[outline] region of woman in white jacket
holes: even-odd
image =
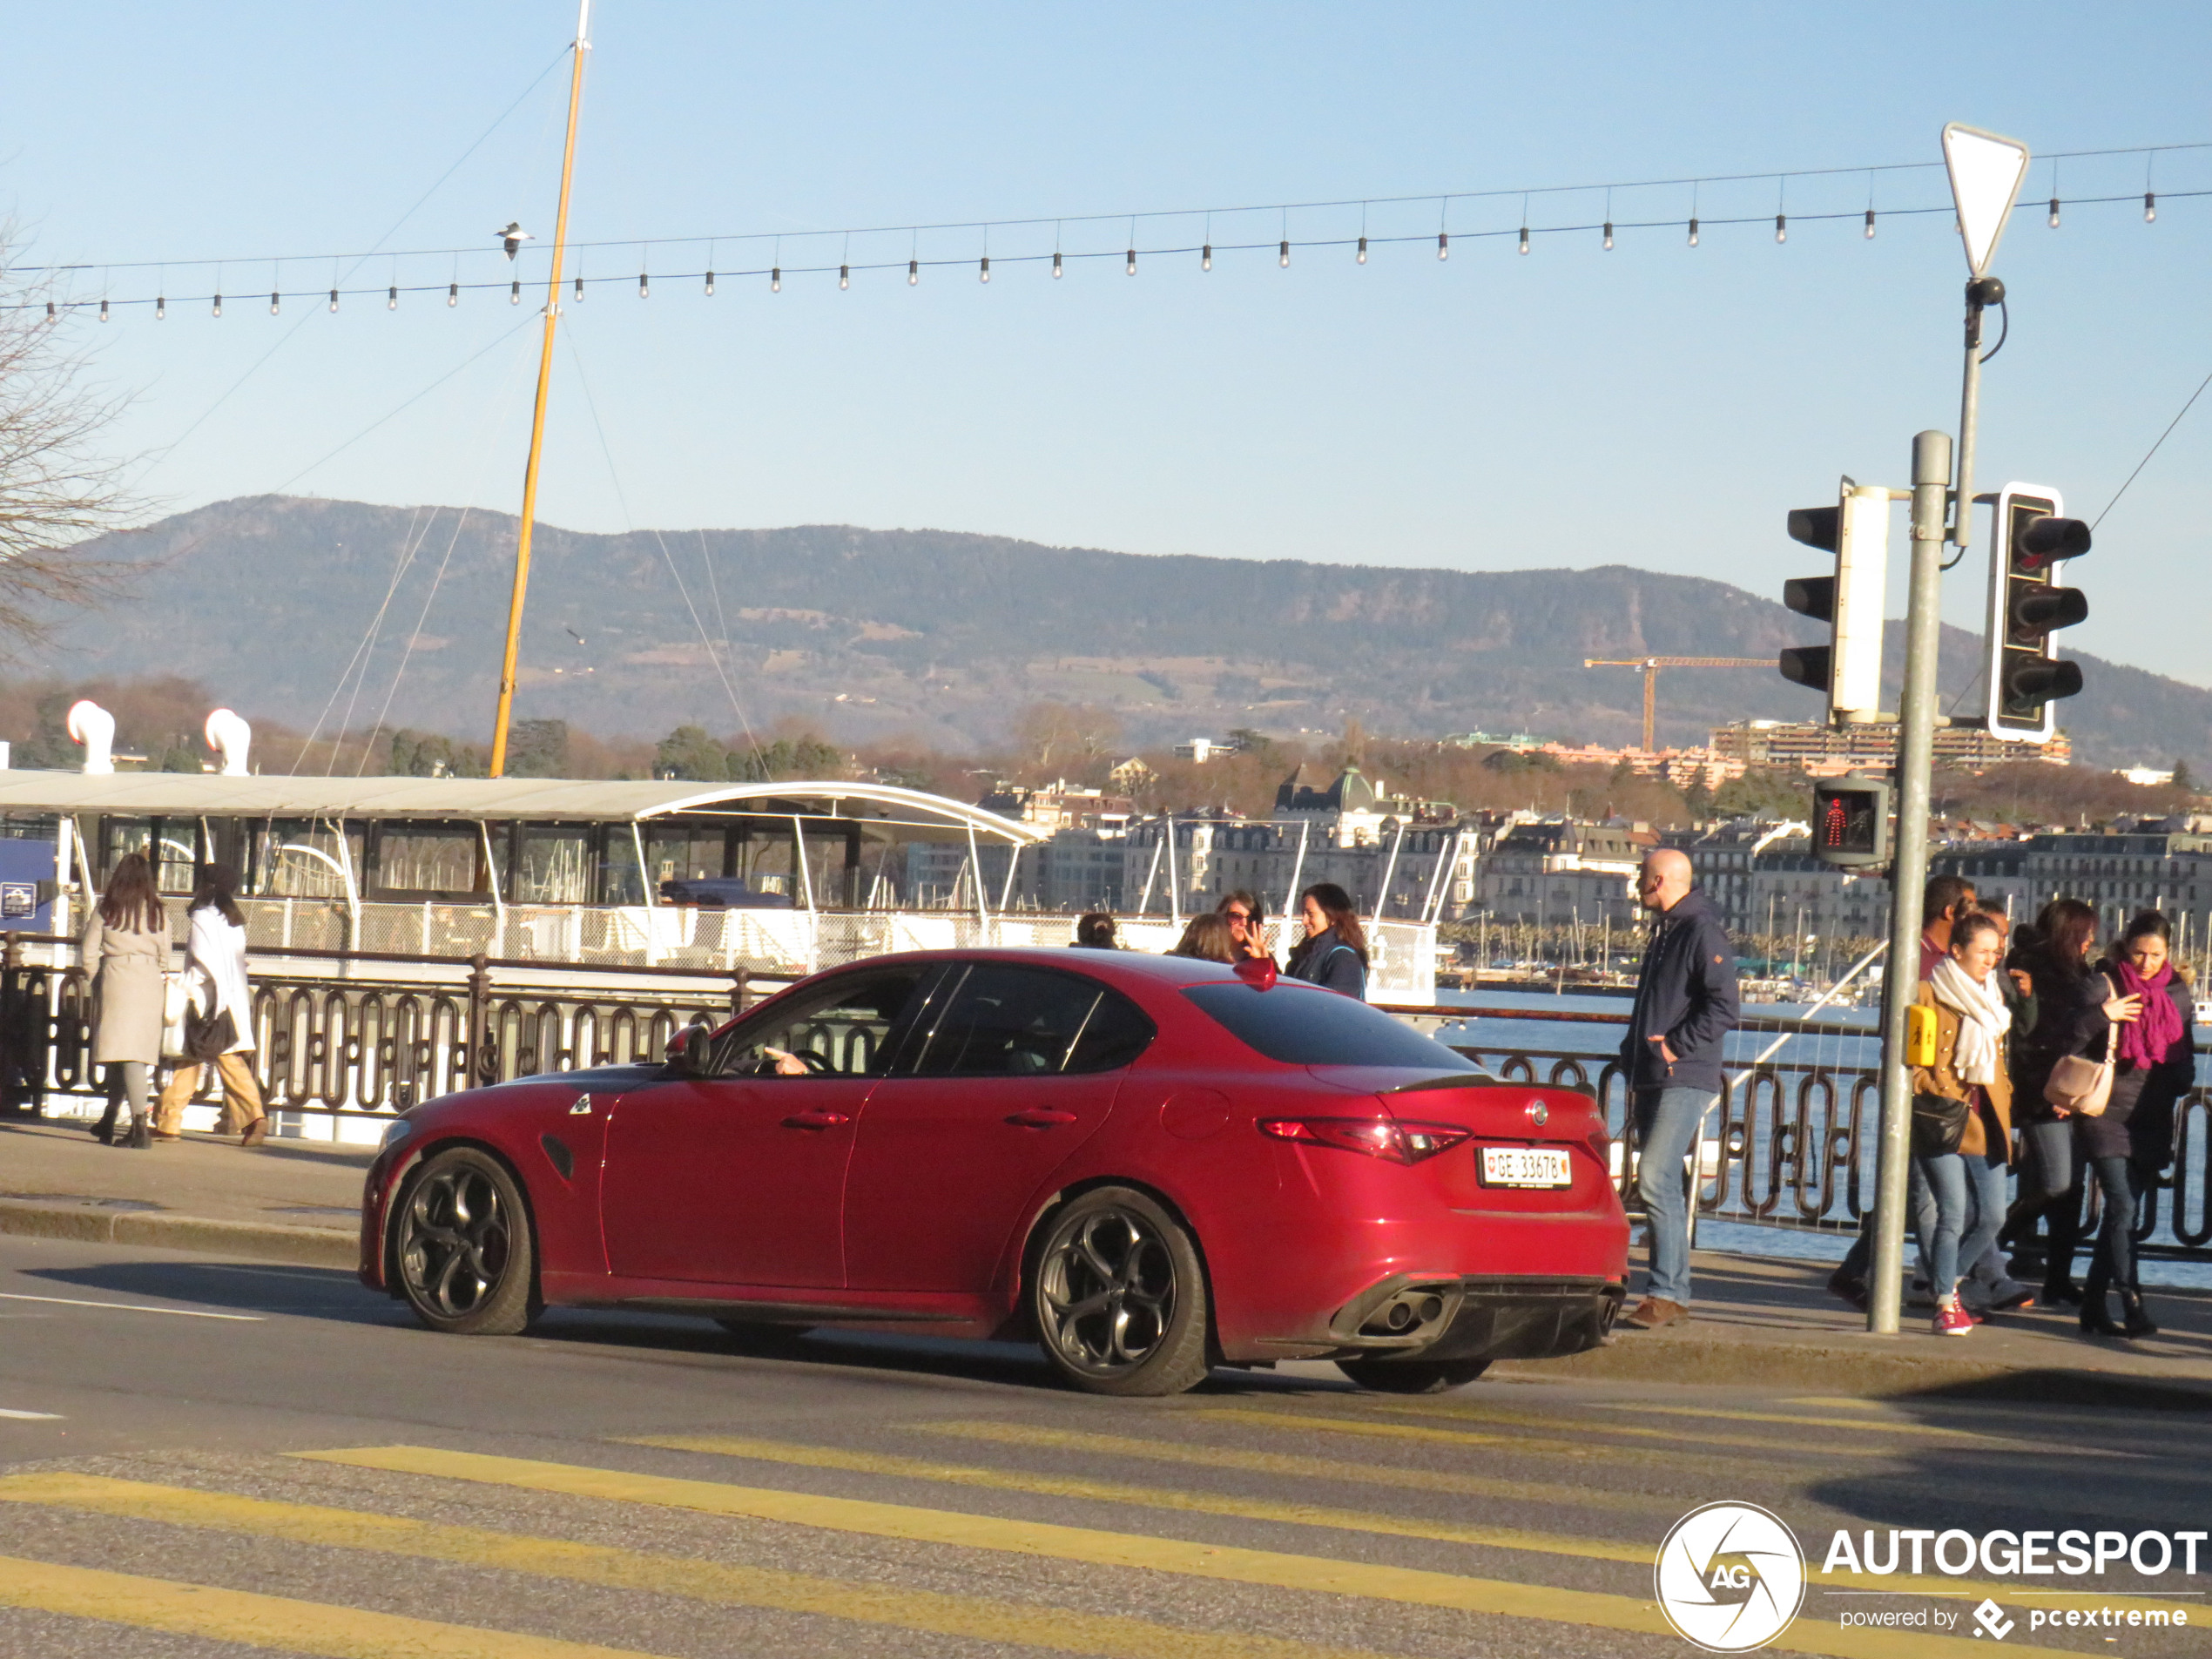
[[[228,1045],[214,1057],[226,1098],[220,1133],[240,1132],[242,1146],[258,1146],[266,1136],[266,1117],[251,1062],[255,1049],[251,995],[246,973],[246,940],[244,917],[234,900],[239,875],[226,865],[206,865],[190,905],[186,972],[206,1019],[219,1029],[226,1015],[232,1030]],[[199,1086],[201,1065],[189,1059],[174,1071],[158,1099],[154,1138],[172,1141],[179,1137],[184,1109]]]

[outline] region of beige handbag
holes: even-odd
[[[2064,1055],[2055,1062],[2043,1092],[2046,1101],[2064,1114],[2091,1117],[2102,1115],[2107,1107],[2114,1077],[2114,1034],[2108,1024],[2103,1059],[2095,1061],[2079,1055]],[[2104,981],[2107,995],[2098,1001],[2108,1000],[2111,991],[2109,981]]]

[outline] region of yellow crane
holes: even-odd
[[[1660,668],[1687,667],[1725,668],[1740,667],[1776,667],[1775,658],[1670,656],[1650,656],[1634,659],[1584,659],[1585,669],[1604,666],[1640,668],[1643,673],[1642,751],[1655,753],[1656,683]]]

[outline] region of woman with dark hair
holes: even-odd
[[[175,1070],[161,1094],[154,1130],[155,1138],[172,1141],[179,1138],[184,1109],[199,1087],[203,1064],[212,1061],[220,1076],[226,1102],[219,1132],[241,1134],[241,1146],[258,1146],[266,1136],[266,1118],[250,1059],[255,1049],[250,986],[247,980],[246,921],[234,899],[239,877],[229,866],[212,864],[206,866],[189,907],[190,934],[185,973],[194,981],[204,1015],[189,1058]]]
[[[114,1070],[107,1110],[92,1134],[105,1143],[141,1148],[150,1145],[148,1098],[152,1069],[159,1060],[165,1000],[164,977],[172,947],[169,926],[149,862],[142,853],[129,853],[118,860],[81,940],[81,962],[92,981],[92,1061]],[[118,1117],[126,1097],[131,1109],[131,1127],[118,1136]]]
[[[1115,949],[1119,948],[1114,917],[1108,912],[1089,912],[1081,916],[1077,922],[1072,946],[1078,948]]]
[[[1266,943],[1264,909],[1258,898],[1248,890],[1238,889],[1222,897],[1215,910],[1227,922],[1235,948],[1243,956],[1257,960],[1271,960],[1271,954]]]
[[[1214,961],[1232,966],[1243,954],[1232,935],[1231,925],[1224,916],[1217,912],[1201,914],[1191,918],[1177,944],[1167,954]]]
[[[2061,897],[2047,905],[2035,921],[2033,941],[2021,964],[2031,974],[2037,1002],[2035,1026],[2017,1048],[2020,1073],[2014,1081],[2014,1121],[2020,1123],[2031,1173],[2006,1220],[2005,1234],[2019,1240],[2030,1236],[2038,1217],[2047,1218],[2049,1232],[2042,1300],[2046,1305],[2081,1304],[2083,1291],[2071,1278],[2072,1258],[2079,1239],[2082,1189],[2074,1124],[2067,1113],[2049,1103],[2045,1093],[2054,1068],[2065,1056],[2102,1058],[2114,1023],[2134,1021],[2140,1004],[2088,967],[2097,923],[2094,911],[2080,900]]]
[[[2139,1338],[2157,1334],[2157,1327],[2145,1312],[2135,1268],[2133,1231],[2144,1195],[2172,1157],[2174,1105],[2194,1082],[2193,997],[2187,973],[2170,957],[2171,927],[2164,915],[2153,910],[2137,914],[2100,969],[2122,995],[2139,999],[2139,1014],[2115,1030],[2114,1082],[2106,1112],[2080,1120],[2077,1132],[2081,1159],[2095,1175],[2101,1196],[2101,1222],[2083,1295],[2080,1326],[2085,1334]],[[2114,1325],[2106,1305],[2107,1289],[2117,1289],[2124,1323]]]
[[[1338,884],[1325,882],[1308,887],[1300,896],[1305,936],[1291,954],[1285,972],[1288,975],[1364,1001],[1369,958],[1365,936],[1349,894]]]

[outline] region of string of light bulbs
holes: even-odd
[[[1406,245],[1433,246],[1437,260],[1448,260],[1453,245],[1511,239],[1524,256],[1540,241],[1594,234],[1608,253],[1624,233],[1670,230],[1695,249],[1710,231],[1770,225],[1775,242],[1786,243],[1791,226],[1857,220],[1870,240],[1883,219],[1953,214],[1951,204],[1877,207],[1874,183],[1880,175],[1940,169],[1937,161],[1682,178],[1143,212],[860,226],[807,232],[745,233],[570,242],[571,256],[617,248],[637,251],[637,293],[651,298],[655,250],[706,247],[703,268],[661,271],[662,280],[698,281],[711,298],[719,279],[766,277],[771,293],[780,293],[785,278],[836,273],[840,288],[849,288],[854,275],[902,271],[912,287],[926,270],[970,268],[988,285],[996,266],[1049,266],[1055,279],[1072,265],[1117,260],[1132,278],[1144,260],[1197,254],[1202,270],[1211,272],[1217,255],[1271,252],[1286,269],[1297,253],[1348,248],[1361,266],[1373,249]],[[441,295],[455,308],[462,294],[502,291],[514,306],[543,284],[514,269],[495,280],[462,280],[461,260],[502,256],[492,245],[391,251],[14,266],[4,275],[34,290],[94,273],[159,271],[153,294],[55,295],[0,303],[0,311],[44,310],[49,317],[91,311],[105,323],[116,310],[149,308],[157,320],[166,320],[169,270],[214,270],[217,278],[206,300],[213,318],[224,315],[226,270],[269,266],[268,314],[280,314],[286,303],[321,303],[334,314],[347,301],[381,299],[395,312],[404,296]],[[2159,154],[2212,150],[2212,141],[2057,152],[2037,159],[2052,170],[2047,199],[2022,190],[2022,207],[2041,199],[2048,229],[2060,229],[2065,210],[2141,202],[2144,222],[2155,224],[2160,204],[2212,196],[2212,189],[2156,190],[2153,171]],[[2141,157],[2146,180],[2142,191],[2065,196],[2056,182],[2061,161]],[[287,288],[282,279],[286,266],[360,263],[372,257],[391,261],[390,278],[381,286]],[[1869,180],[1865,207],[1791,212],[1786,205],[1791,181],[1853,176]],[[1777,191],[1774,212],[1703,214],[1700,196],[1708,186],[1771,183]],[[1615,192],[1661,190],[1688,190],[1687,216],[1615,218]],[[1603,195],[1603,218],[1532,224],[1529,206],[1540,198]],[[1518,224],[1476,227],[1451,223],[1453,206],[1517,198],[1522,202]],[[1426,205],[1437,210],[1435,231],[1370,233],[1369,211]],[[1292,235],[1290,216],[1357,209],[1361,218],[1358,234]],[[1214,240],[1212,221],[1252,215],[1277,215],[1280,234],[1264,240]],[[1051,251],[992,254],[991,235],[1049,226],[1055,232]],[[1067,226],[1126,224],[1123,246],[1070,249],[1062,246]],[[1204,239],[1143,244],[1137,231],[1147,222],[1204,220]],[[855,238],[906,238],[906,258],[852,258]],[[431,259],[453,262],[447,280],[402,282],[400,262]],[[840,241],[840,257],[784,263],[783,243]],[[921,238],[974,234],[980,253],[924,255]],[[766,244],[770,262],[723,266],[716,256],[722,245]],[[577,301],[590,289],[631,284],[629,273],[592,276],[579,271],[565,280]],[[260,304],[259,288],[231,298]]]

